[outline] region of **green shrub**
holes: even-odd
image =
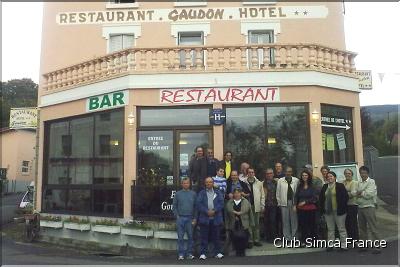
[[[96,220],[93,224],[93,225],[97,225],[112,226],[118,226],[120,225],[117,220],[105,219],[101,219],[103,220]]]
[[[46,216],[42,216],[41,214],[40,219],[41,220],[46,221],[61,222],[62,220],[61,216],[52,216],[50,215]]]
[[[144,223],[142,223],[135,221],[131,221],[127,223],[122,225],[125,228],[136,229],[149,230],[152,228]]]
[[[64,222],[71,223],[84,224],[88,224],[91,222],[87,219],[81,219],[76,216],[70,216],[70,217],[64,220]]]

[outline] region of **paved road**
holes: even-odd
[[[122,265],[145,264],[188,264],[188,261],[177,261],[174,254],[169,257],[137,257],[133,258],[123,257],[104,257],[96,255],[85,254],[85,252],[68,249],[60,249],[50,245],[37,244],[16,243],[7,237],[3,237],[2,244],[2,264],[13,265],[31,264],[35,265],[39,264],[43,265],[48,264],[75,264],[98,265]],[[388,247],[383,250],[382,254],[376,255],[369,253],[360,253],[356,250],[352,250],[347,252],[317,252],[313,253],[271,256],[245,257],[244,258],[228,257],[221,260],[213,259],[209,259],[204,262],[198,260],[190,261],[190,264],[228,264],[253,265],[269,265],[273,264],[282,265],[316,265],[326,264],[349,265],[398,265],[398,244],[396,240],[395,242],[390,242]]]
[[[2,225],[11,221],[12,221],[15,216],[15,212],[22,197],[24,193],[19,193],[15,194],[12,194],[1,197],[1,205],[0,209],[1,213],[1,225]]]

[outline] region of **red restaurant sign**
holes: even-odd
[[[274,102],[280,102],[279,87],[227,87],[225,88],[204,88],[182,89],[160,89],[160,104],[195,104],[218,103],[251,103]]]

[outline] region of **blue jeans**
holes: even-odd
[[[192,254],[193,248],[193,235],[192,220],[192,216],[179,216],[176,223],[177,225],[178,245],[178,254],[179,256],[183,256]],[[184,237],[185,233],[186,233],[188,238],[187,245],[187,249],[185,252],[185,247],[184,242],[185,244]]]
[[[207,254],[209,238],[212,240],[209,240],[213,243],[214,247],[214,255],[216,255],[221,252],[220,235],[220,225],[214,225],[214,220],[210,220],[208,225],[206,224],[200,224],[201,245],[201,249],[200,254]]]

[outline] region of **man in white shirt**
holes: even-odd
[[[286,167],[285,176],[279,179],[277,184],[276,195],[279,208],[280,206],[282,217],[282,225],[284,238],[288,240],[293,240],[296,235],[297,231],[298,223],[297,218],[297,214],[294,208],[294,200],[297,188],[299,183],[299,179],[292,176],[293,172],[292,167]]]
[[[361,240],[368,240],[367,224],[370,230],[373,240],[380,240],[379,234],[377,228],[376,212],[376,208],[377,188],[374,180],[369,177],[369,170],[367,166],[363,166],[359,168],[361,179],[358,184],[357,191],[358,216],[359,228],[359,235]],[[373,252],[376,254],[381,252],[380,248],[375,248]],[[366,249],[364,248],[360,251],[365,251]]]

